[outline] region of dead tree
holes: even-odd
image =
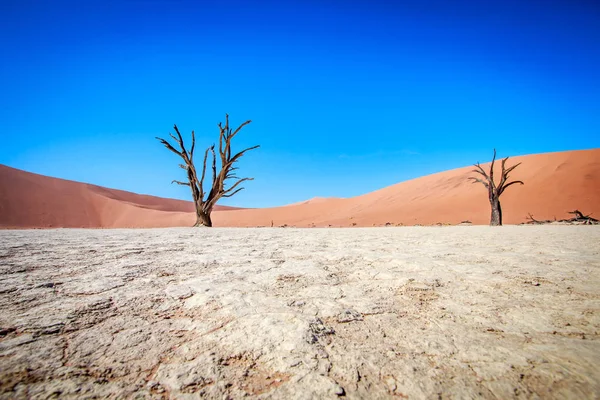
[[[509,173],[519,166],[521,162],[507,169],[505,165],[509,157],[504,158],[501,163],[501,179],[497,186],[494,180],[494,166],[496,155],[496,149],[494,149],[494,155],[490,167],[489,174],[480,166],[479,162],[473,166],[477,168],[472,171],[480,174],[484,178],[470,177],[468,178],[474,183],[478,182],[484,185],[488,190],[488,194],[491,207],[491,215],[490,226],[502,226],[502,211],[499,198],[508,187],[515,184],[519,184],[523,185],[524,184],[521,180],[508,182],[508,177]]]
[[[195,138],[194,131],[192,131],[192,142],[189,151],[185,147],[183,139],[176,125],[173,126],[177,136],[169,134],[174,141],[178,144],[179,150],[164,139],[157,137],[160,142],[169,150],[181,157],[185,163],[178,165],[187,172],[187,182],[174,180],[171,182],[181,185],[190,186],[196,213],[196,222],[193,227],[205,226],[212,227],[211,213],[217,202],[223,197],[231,197],[243,189],[240,185],[243,182],[253,180],[253,178],[238,178],[233,171],[239,169],[233,165],[248,151],[261,147],[258,145],[247,148],[232,155],[231,144],[232,139],[238,134],[243,127],[251,123],[251,119],[245,122],[233,131],[229,125],[229,117],[227,113],[224,127],[220,122],[218,126],[220,131],[219,142],[220,170],[218,172],[214,144],[205,150],[203,165],[201,175],[198,174],[193,161],[195,145]],[[207,171],[207,161],[210,152],[212,156],[212,184],[205,198],[204,181]],[[224,187],[228,180],[235,180],[235,182],[227,188]]]

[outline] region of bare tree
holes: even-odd
[[[183,139],[176,125],[173,126],[177,136],[169,134],[174,141],[178,144],[179,150],[164,139],[156,137],[166,148],[179,156],[183,159],[184,164],[179,164],[180,168],[186,170],[188,180],[185,182],[174,180],[172,182],[180,185],[189,186],[191,190],[196,212],[196,222],[193,227],[203,226],[212,227],[211,213],[217,202],[223,197],[231,197],[243,189],[240,185],[243,182],[253,180],[253,178],[238,178],[233,171],[239,169],[233,165],[248,151],[261,147],[258,145],[247,148],[233,155],[231,149],[231,141],[240,131],[243,127],[251,123],[249,119],[233,131],[229,125],[229,117],[227,113],[224,127],[220,122],[218,126],[220,131],[219,143],[220,169],[217,173],[217,164],[214,144],[205,150],[201,176],[198,175],[193,161],[195,145],[195,138],[194,131],[192,131],[192,142],[189,152],[185,147]],[[204,180],[206,175],[208,152],[212,153],[212,183],[205,199]],[[225,189],[225,185],[228,180],[236,181]]]
[[[494,166],[496,155],[496,149],[494,149],[494,155],[491,164],[489,174],[480,166],[479,162],[473,166],[477,167],[473,171],[483,176],[483,179],[475,177],[469,177],[469,179],[482,184],[488,189],[489,200],[491,205],[491,215],[490,226],[502,226],[502,211],[499,198],[508,187],[515,184],[519,184],[523,185],[524,184],[521,180],[508,182],[508,177],[509,173],[519,166],[521,162],[509,168],[504,167],[509,157],[504,158],[501,163],[501,179],[497,186],[494,180]]]

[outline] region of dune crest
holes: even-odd
[[[475,224],[488,224],[490,209],[485,188],[468,180],[473,168],[469,166],[403,182],[363,195],[351,198],[318,198],[280,207],[257,209],[238,209],[220,206],[212,215],[215,226],[318,226],[345,226],[457,224],[468,220]],[[64,227],[159,227],[192,226],[195,220],[192,202],[138,194],[39,175],[0,165],[0,227],[9,228]],[[576,209],[600,217],[600,149],[510,157],[509,164],[522,163],[511,175],[512,179],[524,180],[525,185],[508,189],[501,197],[505,224],[519,224],[530,212],[539,220],[568,217],[567,212]]]

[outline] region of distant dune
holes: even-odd
[[[466,167],[423,177],[393,185],[374,192],[352,198],[316,198],[287,206],[259,209],[236,209],[223,206],[212,214],[215,226],[292,226],[364,226],[383,225],[387,223],[408,225],[455,224],[468,220],[475,224],[488,224],[490,208],[485,187],[467,180],[473,167]],[[34,174],[0,165],[0,227],[10,228],[57,227],[150,227],[191,226],[195,220],[192,202],[147,196]],[[510,187],[501,197],[505,224],[523,223],[529,212],[537,219],[569,218],[567,212],[576,209],[600,217],[600,149],[521,156],[509,159],[509,165],[522,161],[521,166],[512,172],[511,178],[525,181],[525,185]]]
[[[187,226],[194,223],[194,207],[192,202],[144,195],[77,182],[39,175],[0,165],[0,227],[13,228],[82,227],[88,228],[153,227]],[[217,206],[219,210],[232,210],[237,208]]]

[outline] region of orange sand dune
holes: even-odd
[[[108,228],[129,227],[161,227],[190,225],[190,221],[194,221],[192,202],[139,194],[35,174],[0,165],[0,227],[8,228],[65,227],[104,227]],[[237,208],[218,206],[220,210],[232,210]]]
[[[408,225],[446,223],[455,224],[468,220],[476,224],[489,224],[490,208],[486,190],[483,185],[468,180],[473,167],[467,167],[435,174],[396,184],[374,192],[348,199],[325,199],[321,201],[268,209],[257,209],[216,213],[213,220],[217,226],[270,226],[272,220],[274,225],[315,226],[364,226],[383,225],[387,223]],[[523,156],[510,158],[507,165],[523,162],[511,175],[512,179],[523,180],[526,185],[509,187],[501,198],[505,224],[523,223],[529,212],[537,219],[569,218],[567,212],[576,209],[600,217],[600,149]],[[489,163],[482,166],[489,169]],[[498,173],[501,166],[497,163]]]
[[[472,175],[472,167],[465,167],[404,182],[353,198],[319,198],[281,207],[260,209],[241,209],[223,208],[213,213],[213,220],[216,226],[279,226],[364,226],[383,225],[387,223],[408,225],[445,223],[454,224],[467,220],[477,224],[488,224],[490,209],[485,188],[480,184],[473,184],[466,178]],[[191,202],[147,196],[33,174],[0,165],[0,227],[149,227],[190,226],[195,221]],[[509,159],[509,165],[522,161],[522,166],[513,171],[511,178],[525,181],[525,186],[512,186],[501,197],[505,224],[522,223],[529,212],[537,219],[568,218],[567,212],[576,209],[600,217],[600,149],[521,156]]]

